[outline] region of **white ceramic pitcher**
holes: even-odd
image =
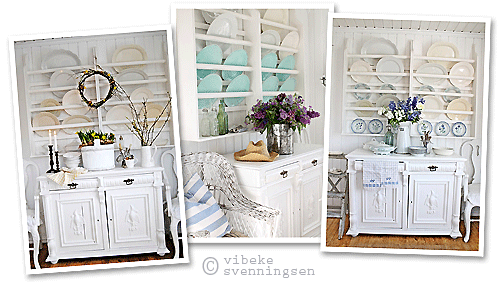
[[[156,145],[151,145],[153,146],[142,146],[141,149],[141,166],[144,167],[151,167],[155,166],[154,161],[154,156],[156,153],[157,149]]]

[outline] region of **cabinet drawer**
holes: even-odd
[[[153,174],[141,174],[139,175],[123,175],[115,177],[107,177],[103,178],[103,186],[110,187],[129,185],[144,184],[153,184],[154,180],[154,178]]]
[[[294,162],[294,163],[289,164],[278,168],[266,171],[266,173],[265,180],[266,184],[272,183],[278,181],[287,180],[291,179],[300,171],[300,167],[298,162]]]
[[[300,159],[301,165],[303,170],[306,169],[317,166],[320,166],[323,162],[323,155],[321,154],[312,154],[304,157]]]
[[[456,163],[452,162],[445,163],[439,162],[434,163],[430,162],[411,162],[407,164],[407,170],[411,172],[432,172],[436,171],[437,172],[455,172],[457,168],[455,167],[457,167]]]
[[[91,188],[97,188],[98,186],[98,180],[94,178],[90,178],[92,179],[77,179],[68,184],[66,184],[62,186],[52,181],[48,181],[48,186],[50,191],[57,190],[80,189]]]

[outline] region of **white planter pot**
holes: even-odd
[[[141,166],[144,167],[151,167],[155,166],[154,161],[154,156],[157,150],[156,144],[151,146],[142,146],[141,149]]]
[[[411,146],[410,134],[411,122],[407,121],[399,124],[397,135],[397,146],[396,153],[405,154],[409,153],[409,151],[408,147]]]
[[[107,170],[111,169],[115,167],[114,148],[114,144],[101,145],[97,142],[92,146],[86,146],[81,148],[82,157],[84,169],[96,171],[99,170]]]

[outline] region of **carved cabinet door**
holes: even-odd
[[[428,174],[410,174],[409,191],[408,228],[416,229],[423,228],[451,228],[451,223],[454,187],[454,174]]]
[[[57,242],[58,251],[62,253],[86,250],[104,250],[104,243],[102,227],[107,222],[102,218],[106,216],[99,201],[99,196],[97,190],[78,190],[78,191],[67,193],[54,194],[49,197],[50,203],[49,222],[56,227],[53,234],[54,238]]]
[[[403,205],[402,188],[400,184],[399,186],[385,188],[371,189],[362,189],[358,197],[360,201],[359,205],[360,215],[359,224],[360,228],[402,228],[402,213]]]
[[[317,229],[321,221],[321,209],[322,187],[322,166],[314,166],[303,171],[300,194],[299,199],[300,204],[298,208],[300,219],[300,231],[299,236],[306,236],[313,231]]]
[[[153,246],[157,244],[155,228],[156,228],[154,191],[153,187],[136,187],[132,186],[127,188],[120,187],[120,188],[106,190],[106,199],[109,231],[110,249],[117,248],[143,246]]]

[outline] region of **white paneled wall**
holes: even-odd
[[[373,137],[367,136],[352,136],[342,135],[342,106],[337,104],[342,104],[342,80],[342,69],[344,65],[343,53],[346,39],[351,39],[351,46],[347,49],[354,54],[359,54],[363,44],[370,39],[376,37],[386,38],[395,44],[400,54],[410,55],[410,41],[414,41],[415,55],[426,55],[428,48],[434,43],[440,41],[453,43],[459,50],[461,58],[473,58],[473,46],[478,55],[477,67],[478,71],[476,82],[477,90],[477,102],[472,102],[478,106],[473,108],[477,116],[477,128],[476,137],[481,138],[483,104],[483,88],[484,46],[485,37],[484,32],[484,26],[478,25],[456,25],[448,22],[448,26],[443,22],[435,23],[431,21],[422,22],[382,20],[372,20],[373,27],[369,27],[370,20],[348,19],[334,21],[333,29],[332,66],[332,73],[331,78],[332,82],[329,149],[348,152],[360,147]],[[456,148],[454,152],[458,153],[460,146],[466,139],[462,138],[432,138],[433,146],[443,146]],[[412,137],[412,144],[417,145],[421,144],[418,138]],[[446,27],[457,28],[460,30],[445,31]],[[464,29],[468,27],[472,30],[464,33],[459,29]],[[383,26],[396,28],[378,28],[377,24]],[[379,141],[384,137],[377,137]]]

